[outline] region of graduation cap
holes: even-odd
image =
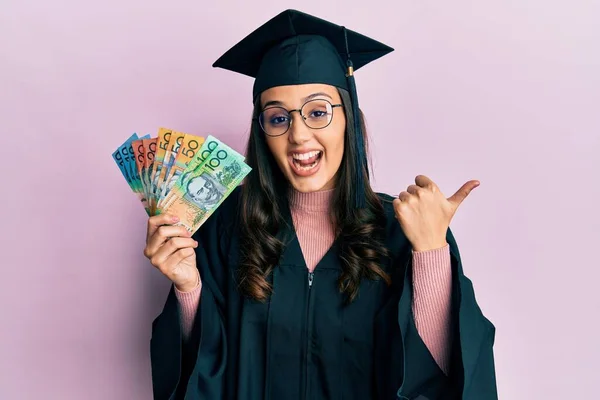
[[[219,58],[212,66],[240,73],[255,78],[253,89],[253,102],[265,90],[275,86],[315,83],[327,84],[347,90],[351,95],[356,138],[355,207],[360,208],[365,206],[364,187],[364,178],[369,179],[368,169],[362,129],[360,123],[358,101],[353,73],[365,65],[393,51],[391,47],[336,24],[296,10],[286,10],[265,23],[247,36]]]

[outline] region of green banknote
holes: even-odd
[[[184,173],[180,179],[173,187],[171,193],[174,197],[169,204],[163,211],[180,217],[179,226],[185,226],[187,230],[193,233],[206,221],[232,191],[238,186],[252,169],[244,162],[244,157],[233,150],[223,143],[219,143],[217,147],[213,149],[209,156],[195,168]]]
[[[168,195],[161,203],[159,209],[157,210],[157,214],[161,213],[165,210],[178,198],[183,197],[188,181],[194,175],[194,171],[198,174],[202,165],[214,151],[218,148],[225,151],[229,154],[233,154],[243,162],[244,157],[213,136],[209,135],[205,140],[200,149],[195,155],[193,159],[188,163],[185,169],[176,182],[172,185]]]

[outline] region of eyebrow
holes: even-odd
[[[333,100],[331,96],[328,94],[324,92],[318,92],[309,95],[302,99],[303,104],[304,103],[317,97],[323,96],[327,97],[332,100]],[[270,106],[284,106],[283,102],[277,100],[273,100],[266,103],[262,108],[266,108]]]

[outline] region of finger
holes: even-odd
[[[189,249],[188,252],[191,250],[189,254],[193,253],[198,244],[193,239],[187,238],[172,238],[164,245],[160,248],[156,254],[152,257],[151,261],[153,265],[160,269],[164,269],[166,263],[168,259],[172,257],[174,254],[183,249]]]
[[[423,188],[416,185],[411,185],[407,188],[407,192],[413,195],[421,195],[423,190],[424,190]]]
[[[181,249],[188,248],[192,250],[198,246],[197,242],[193,239],[189,238],[173,237],[166,242],[163,246],[161,246],[151,258],[151,263],[155,266],[160,268],[170,256],[176,252]]]
[[[189,238],[191,235],[184,226],[176,226],[164,225],[158,227],[155,232],[150,238],[147,245],[144,253],[146,257],[150,258],[154,255],[165,242],[171,238],[180,237]]]
[[[179,222],[179,218],[171,214],[164,214],[153,216],[148,219],[147,230],[147,240],[152,236],[153,236],[156,231],[159,227],[164,225],[168,225]]]
[[[456,207],[458,207],[470,193],[472,190],[480,185],[480,182],[476,180],[472,180],[465,183],[455,194],[451,196],[448,200],[451,203]]]
[[[431,179],[424,175],[419,175],[415,177],[415,182],[419,187],[428,188],[433,189],[431,190],[437,189],[437,186]]]
[[[399,194],[398,199],[402,202],[406,202],[406,203],[410,201],[412,196],[411,194],[405,191],[404,191]]]
[[[168,273],[174,269],[177,265],[187,258],[195,255],[194,248],[187,247],[178,250],[172,254],[166,259],[164,261],[159,268],[164,274]]]
[[[395,213],[397,219],[400,217],[402,209],[405,206],[399,198],[397,198],[393,200],[393,205]]]

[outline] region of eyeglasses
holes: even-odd
[[[291,113],[296,111],[299,112],[306,126],[312,129],[322,129],[328,127],[333,118],[333,108],[344,106],[340,104],[332,105],[329,101],[322,99],[308,100],[300,109],[285,110],[285,108],[277,106],[267,108],[262,111],[258,118],[260,126],[266,135],[275,137],[285,134],[289,129],[292,123]]]

